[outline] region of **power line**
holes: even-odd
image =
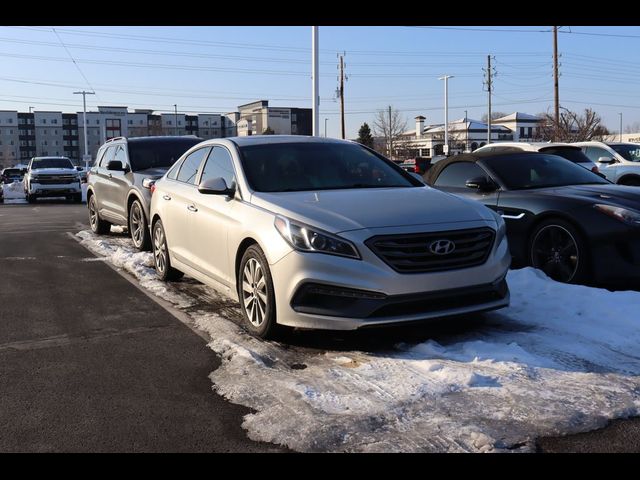
[[[429,26],[408,26],[406,28],[432,29],[439,30],[469,31],[492,32],[501,32],[524,33],[547,33],[552,30],[537,30],[515,29],[491,28],[462,27],[451,27]]]
[[[77,69],[80,73],[87,83],[88,86],[94,91],[93,94],[95,94],[95,90],[92,86],[88,79],[80,68],[76,61],[56,31],[55,28],[52,28],[53,32],[56,36],[60,42],[60,43]]]

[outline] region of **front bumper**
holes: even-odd
[[[60,195],[77,194],[81,194],[82,192],[81,186],[79,182],[66,184],[41,184],[33,182],[29,184],[28,193],[32,195],[46,196],[47,195],[55,196]]]
[[[339,330],[352,330],[369,326],[395,324],[498,309],[508,305],[510,298],[505,276],[511,261],[506,238],[493,247],[487,260],[481,265],[472,267],[426,273],[405,274],[396,272],[361,243],[364,239],[348,238],[356,241],[363,260],[294,251],[270,266],[275,290],[277,320],[279,324],[304,328]]]

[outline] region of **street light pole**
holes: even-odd
[[[175,118],[175,134],[177,135],[179,134],[178,129],[178,119],[177,108],[177,104],[174,104]]]
[[[72,92],[75,94],[83,94],[83,122],[84,144],[84,152],[83,157],[85,165],[85,169],[88,170],[89,168],[89,163],[90,155],[88,151],[88,134],[87,129],[86,106],[86,95],[95,94],[95,92],[88,92],[83,90],[79,92]]]
[[[312,26],[312,136],[320,136],[319,131],[319,67],[318,42],[319,38],[318,31],[318,26]]]
[[[444,154],[448,156],[449,152],[449,147],[448,124],[448,78],[453,78],[455,77],[450,75],[446,75],[438,78],[440,80],[444,80],[444,85],[445,107],[445,134],[444,145],[443,150]]]
[[[324,121],[325,124],[324,129],[324,135],[326,139],[327,136],[327,124],[328,118],[325,118]]]
[[[619,141],[622,142],[622,112],[619,113],[620,119],[620,130]]]
[[[469,129],[468,124],[468,117],[467,110],[465,110],[465,150],[466,152],[469,148],[468,147],[468,133]]]

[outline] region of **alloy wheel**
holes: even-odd
[[[570,282],[575,276],[579,266],[580,256],[576,240],[568,230],[558,225],[548,225],[541,229],[533,240],[531,253],[533,266],[542,270],[552,279],[562,282]]]
[[[160,224],[156,224],[154,228],[153,243],[155,265],[159,273],[163,274],[166,268],[167,264],[167,253],[166,244],[164,236],[164,232]]]
[[[244,267],[242,281],[242,298],[247,316],[252,325],[259,328],[265,320],[268,299],[267,292],[267,287],[263,270],[259,262],[254,258],[250,258],[246,263]]]
[[[130,220],[131,236],[136,247],[140,247],[144,240],[144,221],[142,212],[138,203],[134,202],[131,208]]]
[[[95,205],[95,199],[92,195],[90,202],[89,203],[89,212],[90,224],[93,231],[96,231],[97,229],[98,216]]]

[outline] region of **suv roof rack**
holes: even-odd
[[[125,137],[120,136],[118,137],[114,137],[107,140],[106,141],[105,143],[108,143],[113,141],[120,140],[124,139]]]

